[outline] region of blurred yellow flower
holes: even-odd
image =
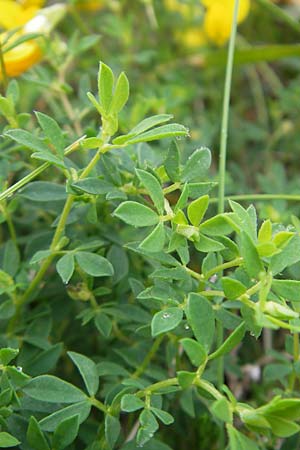
[[[22,26],[31,19],[42,6],[46,2],[43,0],[24,0],[20,2],[13,0],[0,0],[0,12],[1,10],[0,19],[0,27],[7,29],[11,29]]]
[[[10,77],[14,77],[18,76],[27,70],[40,60],[42,55],[40,48],[35,40],[31,39],[20,44],[4,53],[3,56],[6,74]],[[12,36],[8,37],[7,33],[3,33],[0,37],[2,45],[5,47],[3,48],[13,45],[14,41],[22,36],[22,33],[17,33]],[[0,78],[1,76],[1,70],[0,72]]]
[[[202,0],[203,5],[207,8],[204,19],[204,31],[210,41],[220,46],[226,43],[230,36],[232,23],[235,0]],[[242,22],[248,15],[250,7],[250,0],[240,0],[238,16],[238,24]]]
[[[102,9],[104,6],[104,1],[102,0],[78,0],[75,5],[78,9],[88,11],[96,11]]]

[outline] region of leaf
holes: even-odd
[[[242,340],[245,334],[246,329],[245,324],[243,321],[229,336],[217,350],[209,356],[209,360],[211,360],[220,357],[234,349]]]
[[[211,164],[211,153],[209,149],[204,147],[194,151],[192,155],[188,159],[185,165],[181,175],[181,181],[186,182],[193,181],[191,180],[197,179],[204,178],[206,175],[209,168]]]
[[[14,447],[21,443],[20,441],[10,434],[6,432],[0,432],[0,448],[7,448]]]
[[[180,181],[180,155],[178,146],[176,142],[177,141],[172,141],[168,151],[166,159],[164,163],[164,167],[168,176],[169,176],[170,180],[174,182],[174,183]]]
[[[194,366],[198,367],[204,363],[207,357],[207,354],[203,346],[198,342],[192,339],[188,338],[185,338],[180,340],[180,344],[181,343],[191,362]]]
[[[29,423],[29,424],[26,437],[28,442],[30,446],[33,450],[50,450],[50,448],[44,435],[40,428],[40,426],[35,417],[31,416]]]
[[[194,244],[195,247],[198,251],[206,253],[213,252],[221,251],[225,249],[224,245],[221,243],[208,237],[203,234],[199,234],[199,241],[195,241]]]
[[[9,364],[12,360],[16,358],[19,352],[19,350],[17,349],[11,348],[7,347],[9,348],[4,348],[0,349],[0,362],[5,366]]]
[[[164,125],[145,132],[137,135],[128,139],[126,142],[127,145],[130,145],[142,142],[148,142],[161,139],[173,137],[182,136],[186,137],[188,134],[187,128],[179,124],[174,123],[172,124]]]
[[[233,300],[238,298],[242,295],[247,291],[247,288],[239,281],[232,278],[227,277],[223,277],[222,280],[222,285],[225,295],[229,300]]]
[[[136,411],[145,407],[144,403],[141,399],[136,396],[132,394],[127,394],[122,397],[121,404],[121,410],[128,412],[132,412]]]
[[[215,216],[207,220],[200,225],[200,231],[209,236],[219,236],[223,237],[225,235],[232,233],[235,229],[231,219],[233,213],[224,213]]]
[[[232,425],[228,424],[226,425],[228,432],[229,436],[229,440],[230,450],[259,450],[259,448],[256,444],[255,442],[254,442],[238,431],[232,426]]]
[[[72,253],[68,253],[63,256],[63,257],[59,259],[56,265],[56,269],[62,280],[65,284],[67,284],[72,276],[74,271],[75,267],[74,255]]]
[[[181,321],[183,317],[183,310],[179,308],[175,307],[171,307],[159,312],[155,314],[152,320],[151,325],[151,331],[153,338],[161,334],[172,330],[178,326]]]
[[[29,360],[27,364],[25,364],[26,372],[30,375],[34,376],[43,374],[48,372],[55,367],[63,349],[63,345],[60,343],[58,343],[45,350],[40,353],[35,357]]]
[[[139,248],[145,251],[150,252],[160,252],[163,250],[165,242],[165,229],[164,225],[161,221],[148,236],[143,240],[139,246]]]
[[[146,171],[140,169],[136,169],[136,173],[139,179],[144,186],[148,192],[157,210],[158,210],[159,214],[163,214],[164,208],[164,197],[162,188],[156,177],[154,176],[150,173]]]
[[[112,323],[111,319],[105,314],[101,312],[96,315],[94,320],[97,330],[106,338],[108,338],[110,336],[112,329],[113,324]]]
[[[120,433],[121,431],[121,426],[119,420],[115,417],[109,414],[108,413],[105,417],[105,436],[110,448],[114,448],[117,441]]]
[[[188,217],[191,223],[196,227],[198,227],[208,207],[209,201],[209,195],[205,195],[195,200],[189,204],[187,211]]]
[[[127,77],[125,73],[123,71],[118,78],[112,101],[110,105],[109,114],[118,114],[123,108],[127,102],[129,97],[129,82]]]
[[[269,423],[272,429],[272,431],[275,435],[279,437],[284,438],[291,436],[296,433],[300,432],[300,426],[297,424],[286,419],[282,417],[279,417],[275,415],[271,415],[267,414],[265,417]]]
[[[84,382],[87,390],[90,396],[95,396],[98,390],[99,386],[99,377],[96,365],[91,359],[85,356],[78,353],[69,351],[67,353],[77,367]]]
[[[107,65],[102,62],[100,62],[99,70],[98,75],[98,86],[99,100],[101,105],[106,113],[110,112],[109,111],[113,96],[114,75],[111,69]]]
[[[279,296],[281,296],[290,301],[296,301],[296,302],[300,301],[300,281],[294,280],[279,280],[273,279],[272,284],[272,290]]]
[[[236,202],[229,200],[229,203],[231,208],[236,215],[237,219],[238,219],[238,223],[241,229],[242,230],[249,235],[249,236],[255,243],[256,237],[256,227],[253,223],[250,215],[248,211],[244,209],[241,205]]]
[[[113,140],[113,144],[118,144],[116,145],[122,144],[128,141],[128,139],[144,132],[162,123],[163,123],[167,122],[173,118],[173,116],[168,114],[162,114],[158,115],[155,115],[145,119],[142,121],[127,134],[118,137]]]
[[[45,144],[43,140],[35,136],[31,133],[27,131],[19,129],[13,129],[5,132],[4,135],[9,137],[18,143],[34,151],[44,153],[44,152],[48,153],[49,149],[47,145]]]
[[[159,426],[155,417],[151,411],[147,409],[144,409],[142,413],[140,414],[139,419],[141,426],[137,435],[137,444],[140,446],[144,446],[145,443],[152,438],[154,434],[157,430]]]
[[[30,261],[30,264],[35,264],[46,258],[51,255],[51,251],[49,250],[40,250],[42,251],[37,251],[33,256]]]
[[[199,343],[203,346],[206,351],[209,351],[213,341],[215,332],[215,323],[214,312],[212,307],[208,300],[204,297],[198,294],[190,293],[188,297],[187,308],[186,312],[187,314],[188,322],[191,327],[195,337]]]
[[[74,183],[72,183],[71,187],[77,189],[78,191],[87,193],[95,195],[100,195],[109,193],[116,189],[116,187],[112,184],[104,180],[94,177],[88,177],[78,181]]]
[[[137,227],[142,227],[155,225],[158,223],[159,219],[158,215],[153,210],[148,207],[136,202],[131,201],[127,201],[118,206],[118,208],[114,211],[114,215],[128,224]]]
[[[240,245],[241,256],[243,256],[245,269],[248,275],[252,278],[257,278],[260,272],[264,271],[264,268],[254,244],[253,243],[249,236],[246,232],[242,231],[241,234],[241,247]]]
[[[179,384],[182,389],[186,389],[190,387],[193,383],[196,377],[196,373],[194,372],[182,371],[178,371],[177,374]]]
[[[263,243],[271,241],[272,237],[272,224],[270,220],[268,219],[263,222],[259,230],[258,235],[258,241]]]
[[[230,404],[226,399],[225,397],[224,397],[217,400],[212,404],[211,409],[212,414],[220,420],[224,422],[227,422],[232,423],[233,418],[233,414],[231,409]]]
[[[24,387],[23,390],[28,396],[37,400],[46,401],[50,403],[73,403],[82,401],[86,399],[86,395],[80,390],[76,387],[69,383],[54,376],[50,375],[42,375],[30,380]],[[45,397],[45,392],[47,394]]]
[[[290,239],[286,245],[279,254],[272,256],[270,263],[270,270],[274,276],[279,273],[283,271],[285,268],[290,266],[300,261],[300,236],[296,235]]]
[[[57,201],[64,201],[67,197],[66,190],[65,186],[54,183],[43,181],[35,181],[28,184],[18,193],[23,197],[32,201],[44,202]]]
[[[46,152],[36,152],[31,155],[31,157],[36,159],[48,162],[49,164],[53,164],[58,167],[65,169],[66,167],[63,160],[53,154],[48,151],[49,152],[44,151]]]
[[[64,153],[65,141],[63,133],[60,128],[56,121],[52,118],[43,113],[39,112],[34,112],[38,120],[39,124],[43,130],[46,136],[52,144],[60,156],[63,157]]]
[[[90,400],[86,400],[81,402],[70,405],[57,411],[42,419],[39,423],[43,430],[49,432],[53,432],[60,423],[66,418],[71,417],[75,415],[79,415],[79,423],[83,423],[89,415],[91,409],[91,405],[89,401]]]
[[[97,277],[108,276],[112,276],[114,273],[113,267],[109,261],[105,258],[97,254],[88,252],[80,251],[75,254],[75,257],[78,264],[83,271],[92,276]]]
[[[173,423],[174,421],[174,419],[172,415],[165,411],[154,407],[151,407],[151,412],[153,412],[159,419],[162,422],[166,425],[169,425]]]
[[[79,418],[78,414],[65,419],[57,426],[54,432],[52,440],[52,447],[57,450],[61,450],[70,445],[75,439],[78,433],[79,427]]]

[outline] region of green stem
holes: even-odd
[[[30,182],[43,172],[45,170],[51,166],[51,163],[47,162],[46,162],[31,172],[16,183],[15,184],[11,186],[0,194],[0,202],[11,196],[12,194]],[[66,148],[64,153],[65,155],[66,156],[73,152],[73,151],[77,150],[80,145],[82,140],[87,136],[83,136],[77,140],[70,145],[70,146]]]
[[[24,304],[28,302],[33,294],[38,288],[47,270],[55,256],[56,248],[64,232],[67,220],[75,199],[76,198],[73,194],[68,195],[68,196],[61,215],[55,232],[51,243],[50,248],[51,254],[45,259],[40,268],[25,292],[22,296],[17,299],[16,304],[16,311],[10,322],[8,326],[8,333],[11,333],[14,329],[19,319],[21,310]],[[101,155],[101,149],[99,149],[88,165],[84,170],[78,179],[84,179],[93,169],[97,163]]]
[[[229,261],[225,263],[223,263],[215,267],[209,271],[205,274],[204,279],[207,280],[216,273],[221,272],[226,269],[231,268],[236,266],[240,266],[243,262],[243,258],[242,257],[238,257],[231,261]]]
[[[174,386],[178,386],[179,383],[177,378],[171,378],[155,383],[136,393],[137,397],[144,397],[167,387]]]
[[[218,211],[220,213],[224,213],[225,180],[226,172],[226,162],[227,144],[228,130],[229,112],[231,91],[233,67],[235,44],[237,24],[238,11],[239,5],[239,0],[235,0],[233,19],[229,44],[227,61],[225,81],[224,92],[223,107],[221,131],[220,142],[220,156],[219,179]]]
[[[153,359],[157,352],[164,337],[164,335],[160,335],[154,342],[151,348],[141,364],[131,376],[131,378],[137,378],[144,373],[152,359]]]
[[[91,399],[90,397],[90,403],[99,410],[105,413],[106,415],[108,412],[108,408],[100,401],[92,397]]]
[[[298,201],[300,202],[300,195],[288,194],[240,194],[242,195],[237,195],[227,196],[223,199],[227,201],[231,200],[246,201],[255,200],[262,201],[277,200]],[[217,203],[219,199],[215,198],[211,198],[209,203]]]
[[[294,364],[298,362],[299,360],[300,355],[299,338],[299,333],[294,333],[293,336],[293,360]],[[293,368],[293,371],[290,377],[289,382],[289,390],[292,391],[293,391],[295,387],[295,383],[297,378],[297,375],[295,371],[295,368]]]

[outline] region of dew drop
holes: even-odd
[[[176,136],[176,140],[180,141],[181,139],[182,141],[182,137],[180,136]]]
[[[189,330],[190,329],[189,325],[185,324],[187,325],[184,326],[185,330]]]
[[[168,313],[167,312],[163,313],[163,317],[162,315],[163,319],[167,319],[170,318],[171,315]]]
[[[255,337],[255,334],[252,330],[250,333],[251,336]]]
[[[18,372],[22,372],[22,370],[23,370],[21,366],[17,366],[19,367],[16,367],[16,369]]]

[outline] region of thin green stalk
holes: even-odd
[[[299,361],[300,355],[299,335],[300,334],[295,332],[293,335],[293,362],[296,363]],[[297,375],[294,368],[293,371],[290,377],[289,382],[289,390],[292,391],[293,391],[295,387],[295,383],[297,378]]]
[[[12,194],[30,182],[43,172],[45,170],[51,166],[51,163],[47,162],[46,162],[42,164],[42,165],[35,169],[16,183],[15,184],[11,186],[0,194],[0,202],[11,196]],[[87,136],[83,136],[77,140],[65,149],[65,156],[69,155],[71,153],[77,149],[80,145],[81,141]]]
[[[218,212],[220,213],[224,212],[225,181],[226,171],[226,162],[227,144],[228,130],[229,112],[231,91],[233,67],[235,44],[237,24],[237,20],[239,4],[239,0],[235,0],[233,19],[230,39],[229,44],[226,71],[224,91],[223,107],[221,131],[220,142],[220,155],[219,178]]]
[[[219,177],[218,208],[219,213],[224,213],[225,195],[226,161],[228,130],[229,114],[231,91],[234,55],[239,5],[239,0],[235,0],[234,7],[230,39],[229,43],[227,60],[225,80],[222,118],[220,144],[220,154]],[[220,390],[224,382],[224,357],[219,357],[217,364],[217,385]],[[223,324],[219,321],[217,321],[216,334],[216,344],[218,349],[222,345],[224,337]],[[225,431],[223,426],[220,431],[220,436],[219,440],[220,448],[225,448]],[[210,274],[206,274],[207,280]]]
[[[224,201],[235,200],[241,201],[256,200],[260,201],[279,200],[296,201],[300,202],[300,195],[292,194],[241,194],[239,195],[233,195],[224,197]],[[209,203],[216,203],[218,202],[218,198],[211,198]]]
[[[137,378],[144,373],[152,359],[153,359],[157,352],[164,337],[164,335],[160,335],[154,342],[151,348],[141,364],[131,376],[131,378]]]
[[[51,254],[45,259],[40,268],[23,295],[17,299],[16,304],[16,309],[15,313],[10,322],[8,328],[8,333],[11,333],[14,329],[19,319],[20,313],[22,308],[24,304],[28,302],[33,294],[38,288],[45,274],[53,260],[55,256],[55,251],[58,244],[63,234],[69,214],[73,205],[76,196],[69,194],[64,207],[51,243],[50,248]],[[101,149],[99,149],[88,165],[84,170],[78,179],[84,179],[93,169],[97,163],[101,155]]]

